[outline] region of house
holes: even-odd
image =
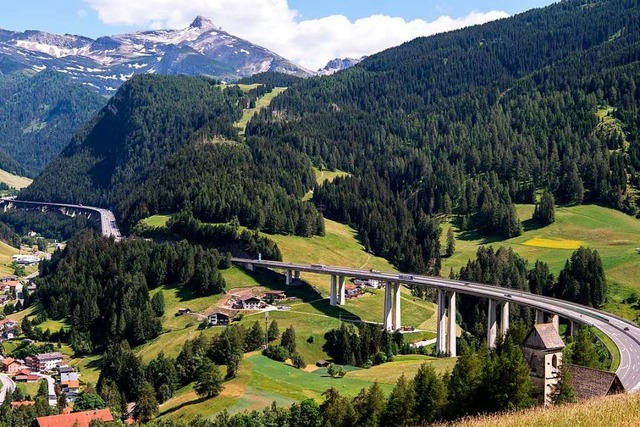
[[[28,367],[35,371],[49,371],[54,369],[62,362],[63,358],[61,353],[57,352],[51,353],[44,353],[33,356],[27,358],[26,362]]]
[[[36,382],[42,379],[41,377],[37,375],[33,375],[30,370],[26,369],[22,369],[15,374],[14,378],[13,378],[15,382],[24,382],[29,383]]]
[[[78,391],[80,386],[79,381],[80,380],[71,380],[67,381],[61,382],[61,387],[63,391],[67,394],[77,394]]]
[[[25,255],[17,254],[12,256],[12,261],[19,265],[34,265],[39,263],[40,259],[37,257],[33,255]]]
[[[354,298],[362,295],[363,294],[363,290],[361,286],[355,285],[346,285],[345,288],[346,297],[349,298]]]
[[[218,326],[222,325],[226,325],[228,324],[230,320],[230,316],[225,313],[223,313],[218,311],[212,313],[208,315],[208,321],[209,325]]]
[[[61,365],[59,366],[58,367],[58,373],[60,377],[60,384],[64,383],[68,381],[75,381],[79,380],[80,373],[76,372],[73,368],[65,365]]]
[[[274,291],[269,291],[265,293],[264,298],[268,301],[282,301],[287,299],[286,292],[282,290],[276,290]]]
[[[11,281],[17,281],[18,279],[18,277],[14,275],[10,275],[8,276],[4,276],[0,278],[0,282],[3,284],[4,284]]]
[[[13,320],[9,319],[2,319],[4,320],[0,320],[0,329],[8,330],[12,330],[13,329],[17,326],[17,322]]]
[[[534,391],[538,396],[541,401],[545,404],[551,403],[555,391],[559,384],[560,376],[560,369],[562,362],[562,351],[565,345],[552,323],[546,323],[542,324],[535,324],[525,339],[523,347],[523,353],[525,360],[529,366],[531,380],[534,387]]]
[[[331,363],[331,362],[324,360],[319,360],[316,362],[316,366],[319,367],[328,367]]]
[[[7,293],[11,293],[19,284],[20,286],[20,282],[16,280],[17,281],[11,281],[3,282],[0,286],[0,290],[1,290]]]
[[[178,308],[178,310],[176,314],[177,315],[179,316],[191,313],[192,312],[191,309],[187,308]]]
[[[19,361],[9,357],[8,357],[2,360],[2,371],[7,374],[11,375],[16,373],[20,371],[23,367],[22,363],[19,362]]]
[[[90,422],[94,420],[100,420],[109,422],[114,420],[114,419],[109,409],[101,409],[97,410],[93,410],[49,416],[39,417],[36,420],[36,426],[41,427],[68,427],[72,426],[85,427],[89,427]]]
[[[5,331],[0,334],[0,341],[3,341],[13,339],[15,336],[13,331]]]
[[[569,365],[569,370],[576,398],[580,400],[595,397],[621,393],[626,391],[618,376],[614,373],[586,367],[575,365]]]
[[[3,294],[1,295],[0,296],[0,305],[4,305],[9,299],[10,298],[9,295]]]
[[[260,298],[253,296],[251,296],[241,301],[242,309],[249,310],[255,310],[263,308],[264,304],[262,300]]]

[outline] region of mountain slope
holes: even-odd
[[[0,168],[21,175],[34,176],[68,144],[74,132],[105,104],[105,99],[85,88],[74,83],[64,75],[49,71],[39,73],[18,71],[7,75],[0,75],[0,152],[5,153],[0,159]]]
[[[95,40],[85,37],[69,35],[64,36],[35,31],[16,32],[0,31],[0,71],[27,68],[38,71],[49,69],[63,73],[82,84],[90,87],[102,94],[112,95],[122,83],[135,74],[146,73],[203,75],[225,79],[232,79],[268,71],[282,72],[305,77],[312,73],[268,50],[227,33],[205,18],[197,17],[189,27],[177,30],[142,31],[119,35],[101,37]]]
[[[126,230],[140,219],[161,212],[185,212],[186,217],[208,222],[227,222],[236,219],[243,225],[276,233],[314,234],[320,230],[321,218],[313,205],[299,201],[313,184],[314,176],[308,159],[288,148],[276,151],[266,148],[263,139],[253,139],[242,145],[234,124],[241,116],[243,107],[265,91],[260,85],[245,93],[239,86],[219,86],[210,78],[179,76],[139,75],[126,82],[109,102],[73,139],[58,158],[49,164],[33,184],[20,193],[20,198],[89,204],[113,207]],[[183,229],[193,233],[194,222],[186,219]]]
[[[356,66],[329,77],[309,79],[289,89],[247,126],[246,135],[266,137],[276,147],[292,146],[308,155],[317,166],[348,171],[352,176],[336,180],[314,192],[314,199],[330,218],[346,222],[360,231],[364,243],[407,270],[438,272],[439,253],[428,245],[422,233],[430,229],[425,214],[459,212],[466,230],[476,229],[485,234],[517,235],[520,231],[512,201],[532,203],[535,188],[549,188],[560,202],[596,201],[633,213],[637,211],[634,187],[640,183],[640,145],[637,116],[640,99],[640,8],[636,2],[616,0],[599,2],[568,1],[484,25],[415,40],[367,58]],[[601,133],[598,111],[607,108],[621,122],[624,135]]]

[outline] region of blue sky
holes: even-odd
[[[358,56],[370,54],[416,37],[481,23],[552,3],[548,0],[525,0],[521,1],[491,0],[483,2],[460,0],[442,1],[416,0],[101,0],[6,0],[0,9],[0,28],[19,31],[35,29],[61,34],[67,33],[95,37],[151,28],[184,28],[198,13],[209,17],[226,31],[266,47],[309,68],[314,68],[335,57]]]

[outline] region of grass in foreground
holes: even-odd
[[[537,407],[533,409],[511,413],[482,416],[464,419],[448,424],[438,424],[439,427],[447,426],[474,427],[534,427],[543,426],[566,427],[589,427],[596,426],[619,427],[638,426],[640,418],[640,394],[623,394],[593,399],[565,406],[547,407]]]

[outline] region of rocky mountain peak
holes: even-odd
[[[190,27],[193,28],[197,28],[205,30],[213,29],[217,28],[217,27],[213,21],[203,16],[197,16],[191,24]]]

